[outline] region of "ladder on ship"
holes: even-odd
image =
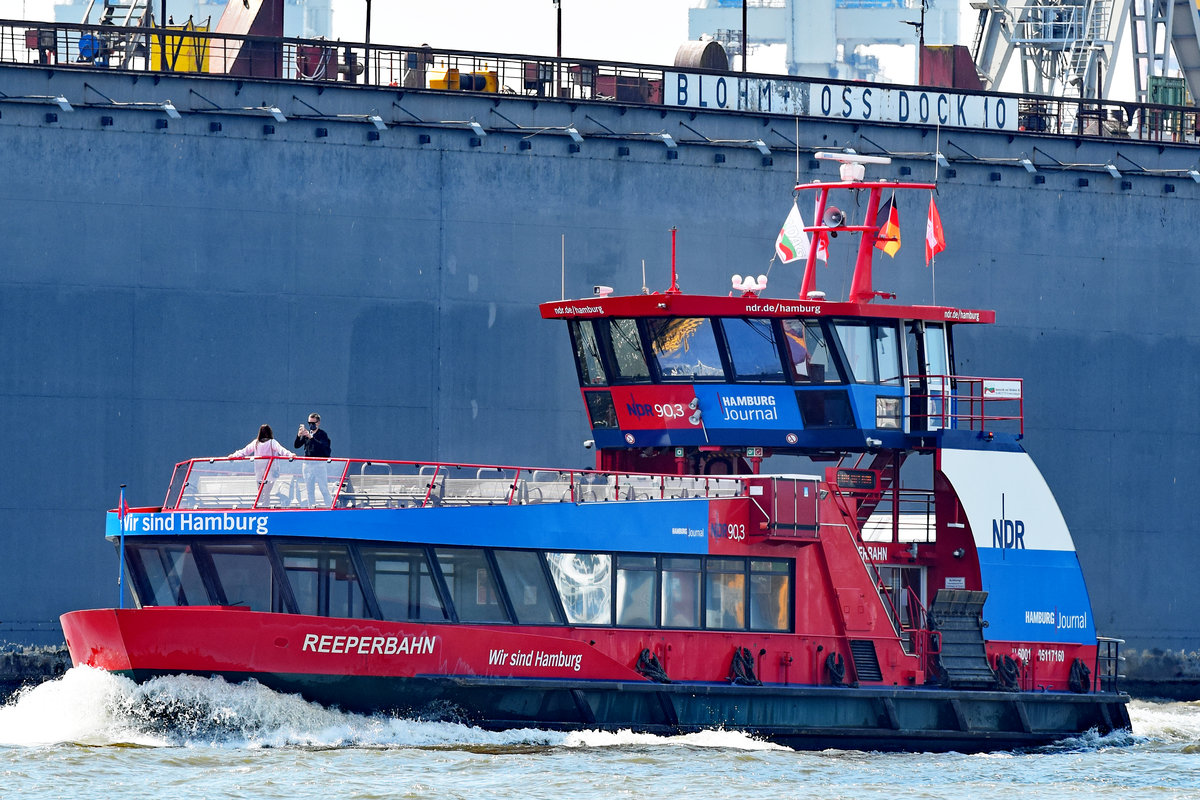
[[[895,488],[898,488],[900,469],[907,455],[907,451],[879,451],[875,455],[867,468],[879,474],[879,484],[876,491],[861,497],[857,505],[856,517],[860,531],[886,495]],[[862,454],[854,466],[859,469],[866,454]],[[894,508],[899,507],[893,502]]]
[[[130,68],[135,58],[149,59],[149,42],[145,30],[155,26],[152,0],[129,0],[122,2],[103,0],[96,24],[107,27],[111,26],[111,32],[106,31],[103,37],[106,51],[115,59],[116,65],[124,69]],[[97,0],[89,0],[81,24],[91,24],[91,16]]]

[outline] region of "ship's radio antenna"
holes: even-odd
[[[646,284],[646,280],[645,259],[642,259],[642,285],[641,289],[643,294],[649,294],[648,288]]]
[[[561,234],[561,253],[560,257],[561,261],[560,266],[560,300],[565,300],[565,234]]]

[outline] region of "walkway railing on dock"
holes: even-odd
[[[0,63],[39,65],[78,70],[228,75],[232,77],[393,87],[399,90],[435,90],[471,93],[499,93],[584,101],[615,101],[628,104],[672,105],[669,82],[681,71],[731,82],[726,95],[736,99],[742,79],[794,84],[787,95],[807,96],[813,87],[842,86],[860,89],[871,85],[828,78],[819,79],[548,57],[306,39],[242,36],[176,27],[153,28],[0,20]],[[988,97],[1009,99],[1016,110],[1017,128],[1024,132],[1122,139],[1195,143],[1200,141],[1200,110],[1187,106],[987,93]],[[964,94],[961,90],[876,84],[874,90],[905,89],[911,92]],[[1038,164],[1038,168],[1066,168],[1052,159]],[[71,103],[89,104],[81,98],[66,98]],[[194,111],[213,111],[201,104]],[[705,110],[720,111],[711,103]]]
[[[308,459],[298,458],[200,459],[177,464],[163,509],[340,508],[406,508],[484,505],[523,505],[543,503],[582,503],[740,496],[746,493],[744,478],[708,476],[672,476],[479,465],[343,459]]]

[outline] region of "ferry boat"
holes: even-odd
[[[891,304],[870,282],[873,252],[890,238],[879,210],[884,193],[933,189],[929,184],[865,180],[865,156],[818,154],[841,162],[841,180],[796,187],[816,194],[814,225],[803,227],[809,253],[799,299],[768,299],[764,280],[735,278],[728,296],[685,295],[673,280],[666,291],[617,296],[600,286],[592,298],[544,303],[542,317],[565,321],[598,459],[594,470],[345,459],[194,459],[177,465],[162,507],[110,510],[105,534],[119,549],[137,607],[74,611],[60,618],[73,661],[143,681],[178,672],[245,680],[349,710],[456,720],[488,728],[621,729],[667,734],[718,728],[742,730],[797,748],[984,751],[1035,746],[1083,733],[1130,729],[1126,695],[1118,687],[1119,640],[1099,637],[1070,533],[1046,482],[1024,450],[1024,393],[1021,379],[966,376],[955,371],[953,330],[995,322],[988,310]],[[859,238],[850,298],[832,302],[814,287],[818,257],[836,234]],[[833,205],[843,196],[864,215],[854,222]]]

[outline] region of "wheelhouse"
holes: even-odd
[[[1020,438],[1022,416],[1020,382],[959,375],[955,367],[953,328],[958,324],[991,323],[993,312],[940,307],[874,306],[863,303],[765,301],[756,297],[696,297],[667,294],[544,304],[542,316],[567,320],[578,378],[603,468],[633,468],[625,454],[630,447],[674,449],[675,471],[698,472],[703,453],[723,450],[742,459],[768,447],[772,453],[842,452],[878,448],[931,449],[950,431],[1001,432]],[[667,469],[666,459],[659,459],[652,469]],[[748,471],[745,462],[735,471]]]

